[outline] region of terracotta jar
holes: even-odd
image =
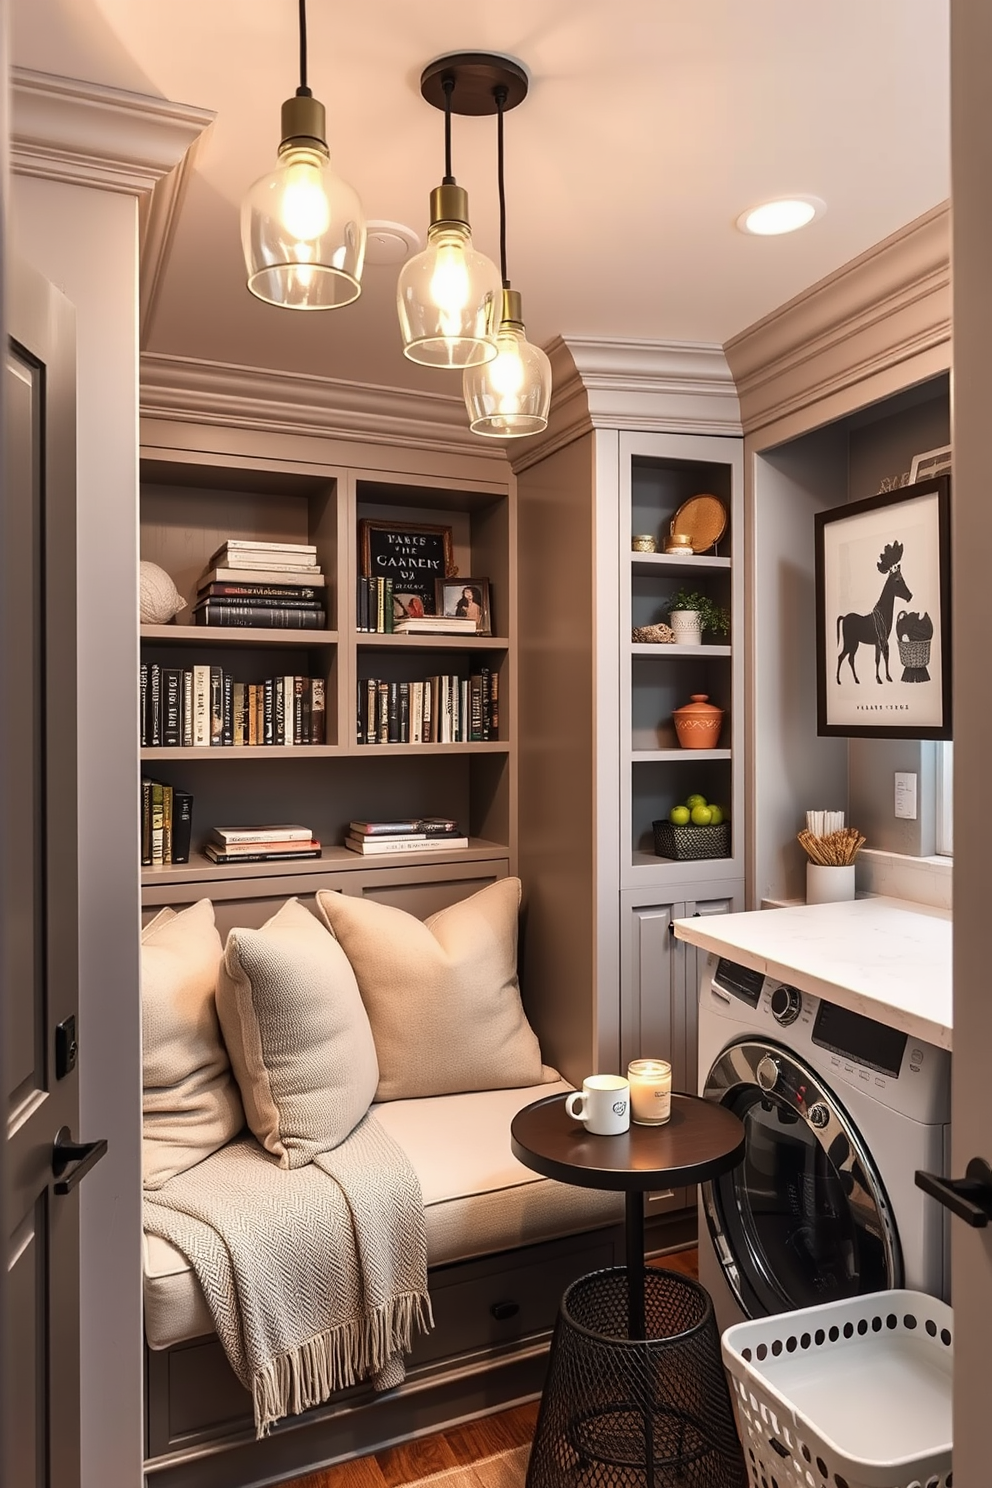
[[[693,694],[689,703],[672,712],[679,744],[686,749],[711,749],[717,747],[721,730],[724,710],[708,702],[708,694]]]

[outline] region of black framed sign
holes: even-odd
[[[391,579],[393,583],[394,614],[396,618],[435,613],[435,582],[456,573],[453,562],[452,529],[448,526],[365,518],[359,522],[359,541],[362,577]]]
[[[815,515],[818,734],[831,736],[931,739],[951,739],[950,477],[945,474]]]

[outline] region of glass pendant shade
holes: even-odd
[[[496,336],[497,356],[484,365],[466,369],[463,379],[463,392],[472,431],[479,435],[503,438],[523,437],[541,432],[547,427],[552,385],[551,363],[543,350],[527,341],[524,329],[520,294],[506,288],[503,292],[503,318]]]
[[[323,138],[324,108],[316,99],[296,97],[283,104],[283,135],[277,169],[254,183],[242,205],[242,242],[248,275],[248,288],[256,297],[279,307],[303,310],[329,309],[349,304],[360,295],[366,238],[365,220],[358,194],[332,170]]]
[[[501,282],[498,267],[473,247],[468,218],[467,192],[454,184],[445,184],[432,191],[427,247],[403,266],[397,285],[397,306],[405,356],[415,362],[434,367],[466,368],[496,357],[495,333],[497,324]]]

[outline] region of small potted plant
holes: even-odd
[[[709,631],[718,636],[725,636],[729,633],[730,619],[729,610],[715,602],[708,595],[681,587],[666,603],[672,629],[675,633],[676,644],[691,645],[701,645],[703,632]]]

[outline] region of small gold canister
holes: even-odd
[[[692,538],[687,533],[674,532],[669,535],[666,543],[665,552],[670,555],[681,555],[692,556],[693,552]]]
[[[649,534],[633,535],[631,542],[632,550],[636,552],[653,553],[656,551],[657,545],[655,537]]]

